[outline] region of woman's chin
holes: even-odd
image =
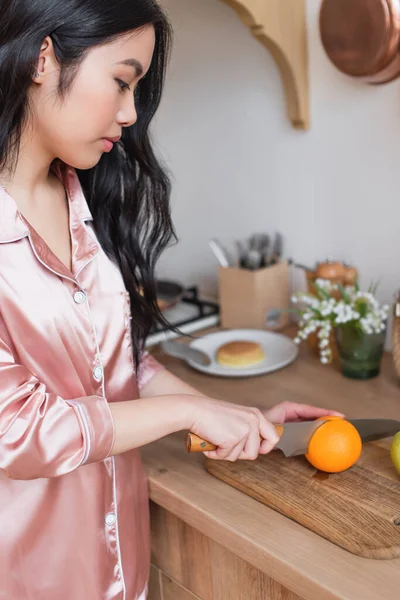
[[[76,169],[83,170],[88,170],[96,166],[99,162],[103,154],[99,152],[93,153],[93,152],[81,157],[77,157],[76,154],[72,156],[64,157],[59,157],[63,162]]]

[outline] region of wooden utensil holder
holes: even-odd
[[[284,327],[289,323],[290,287],[290,272],[287,260],[275,265],[253,271],[240,268],[220,267],[218,272],[219,280],[219,291],[221,322],[222,328],[248,328],[278,330]]]

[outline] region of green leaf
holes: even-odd
[[[316,290],[320,296],[320,298],[328,300],[332,298],[331,297],[330,293],[325,290],[321,287],[315,282],[311,282],[311,284]]]
[[[372,281],[368,289],[368,292],[375,296],[378,288],[380,284],[381,280],[380,278],[378,281],[374,283]]]
[[[288,313],[301,315],[305,312],[303,310],[299,309],[290,309],[280,308],[275,310],[277,310],[277,312],[284,313]]]
[[[349,296],[342,284],[338,283],[337,286],[343,299],[346,303],[350,304],[351,301]]]

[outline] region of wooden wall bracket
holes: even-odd
[[[306,0],[221,0],[226,4],[232,7],[252,33],[270,52],[274,58],[281,73],[285,92],[288,117],[296,129],[309,129],[309,95],[307,38],[306,19]]]

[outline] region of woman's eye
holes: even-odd
[[[120,88],[120,89],[124,91],[125,90],[129,90],[131,89],[129,85],[125,82],[122,80],[118,78],[115,79],[115,80]]]

